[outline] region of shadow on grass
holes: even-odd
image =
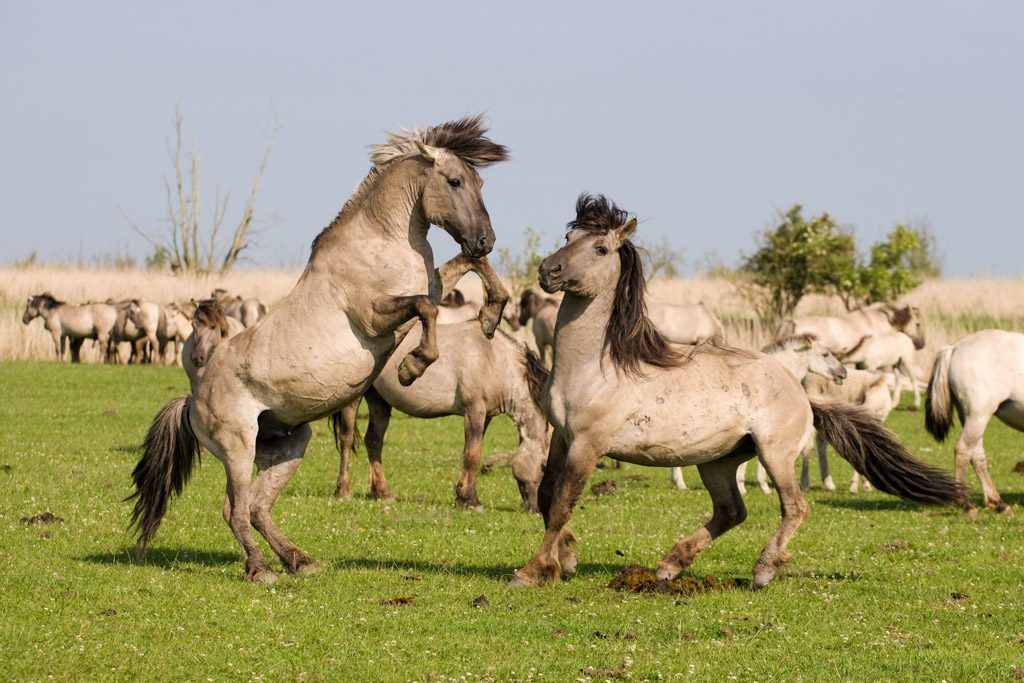
[[[208,566],[220,566],[232,564],[241,564],[241,555],[237,552],[229,552],[195,548],[174,548],[157,546],[149,548],[143,556],[137,556],[133,548],[125,548],[111,552],[86,555],[78,559],[96,564],[150,566],[168,569],[178,567],[184,564],[194,564]]]
[[[886,498],[882,499],[857,497],[852,496],[846,497],[826,498],[815,500],[814,504],[837,508],[859,510],[891,510],[912,511],[926,508],[927,506],[902,500],[897,498]]]
[[[454,575],[477,576],[502,581],[512,580],[516,569],[525,564],[529,558],[524,557],[518,565],[500,565],[490,566],[440,561],[436,562],[417,560],[380,560],[365,558],[351,558],[336,560],[329,565],[334,569],[344,570],[348,569],[385,570],[407,572],[412,575],[423,573],[441,575]],[[619,565],[600,563],[580,563],[577,567],[577,577],[602,574],[614,574],[623,568]]]

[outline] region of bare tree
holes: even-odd
[[[225,241],[223,230],[230,192],[221,199],[219,185],[215,192],[212,213],[208,227],[203,226],[200,173],[201,158],[196,151],[194,143],[187,155],[183,152],[183,116],[180,104],[175,113],[175,139],[168,149],[174,168],[174,182],[166,179],[168,230],[157,236],[146,233],[121,209],[122,214],[134,230],[153,246],[155,253],[152,262],[166,262],[174,273],[214,273],[225,274],[233,268],[242,252],[248,245],[252,230],[255,203],[261,186],[262,178],[275,140],[278,127],[276,123],[269,136],[252,185],[248,199],[241,216],[230,235],[230,241]]]

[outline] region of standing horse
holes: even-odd
[[[776,338],[801,334],[815,334],[834,353],[839,356],[849,351],[866,335],[881,335],[899,331],[905,334],[913,341],[915,350],[924,349],[925,341],[920,319],[920,312],[918,308],[909,306],[899,307],[884,303],[876,303],[849,312],[841,316],[808,316],[784,321],[776,333]]]
[[[892,400],[893,406],[898,406],[901,392],[900,374],[904,375],[909,379],[914,397],[913,407],[916,411],[920,406],[920,388],[917,380],[915,358],[915,343],[907,334],[900,332],[890,332],[885,334],[867,335],[859,340],[856,346],[840,356],[842,361],[868,371],[885,370],[891,368],[895,376],[895,380]]]
[[[927,430],[938,441],[945,441],[952,423],[952,412],[955,407],[964,429],[955,446],[955,472],[957,481],[966,485],[968,462],[972,465],[983,487],[984,505],[997,512],[1009,512],[1010,508],[1001,498],[989,474],[983,440],[986,426],[993,415],[1008,426],[1019,431],[1024,431],[1024,334],[992,329],[969,334],[938,352],[926,394],[925,417]],[[976,509],[968,501],[964,510],[975,515]]]
[[[115,309],[108,304],[96,303],[73,305],[57,300],[49,292],[29,297],[22,319],[23,323],[27,325],[36,317],[41,317],[44,321],[44,327],[52,336],[56,355],[59,361],[63,362],[66,348],[70,342],[71,363],[80,363],[80,349],[85,339],[93,339],[97,341],[101,354],[105,354],[116,317]]]
[[[222,462],[228,475],[223,516],[240,545],[247,580],[271,582],[277,579],[251,532],[257,529],[289,572],[308,575],[321,568],[278,529],[270,515],[275,500],[300,463],[311,435],[309,422],[332,414],[365,393],[399,343],[417,320],[423,325],[420,342],[399,365],[399,382],[408,386],[437,358],[435,323],[438,300],[471,268],[482,278],[487,299],[479,318],[485,334],[493,334],[508,296],[486,259],[496,239],[481,195],[482,181],[476,169],[508,158],[506,149],[486,138],[481,116],[475,116],[427,129],[390,134],[387,142],[372,148],[372,169],[336,218],[313,242],[309,261],[293,290],[259,323],[226,341],[209,362],[193,395],[173,399],[158,413],[146,437],[143,456],[133,472],[135,487],[132,521],[143,549],[159,527],[172,493],[180,493],[203,446]],[[435,271],[427,233],[431,223],[440,226],[462,246],[462,253]],[[251,482],[254,463],[259,471]]]
[[[153,302],[144,302],[137,299],[132,299],[127,303],[125,312],[128,320],[139,330],[147,340],[149,349],[148,360],[151,364],[157,356],[162,364],[166,360],[166,354],[169,341],[166,312],[162,306]]]
[[[649,318],[658,331],[667,341],[682,344],[697,344],[715,337],[724,338],[724,328],[719,320],[703,302],[691,305],[680,305],[657,302],[648,302]]]
[[[672,579],[718,536],[744,521],[747,512],[734,477],[738,464],[756,455],[774,481],[781,501],[782,523],[755,563],[753,586],[766,586],[789,556],[785,547],[809,511],[794,476],[794,459],[811,438],[814,427],[880,489],[920,503],[959,504],[964,499],[964,488],[942,472],[916,461],[885,426],[854,407],[809,399],[795,377],[769,356],[710,345],[691,347],[670,345],[658,334],[645,313],[643,263],[630,239],[637,223],[603,197],[580,196],[576,218],[569,225],[566,245],[540,263],[540,283],[546,292],[565,291],[556,326],[554,363],[545,391],[545,403],[554,432],[538,500],[546,528],[538,553],[516,575],[513,585],[543,584],[576,572],[575,538],[566,525],[593,469],[602,456],[649,466],[696,465],[713,503],[713,516],[704,526],[677,544],[659,563],[657,579]]]
[[[512,461],[512,470],[526,510],[537,511],[537,493],[549,442],[547,421],[540,403],[540,394],[549,373],[535,355],[502,331],[489,340],[484,336],[475,321],[437,326],[437,343],[441,358],[426,370],[422,378],[411,386],[403,386],[398,379],[398,358],[419,341],[415,330],[409,333],[385,366],[366,395],[370,417],[364,441],[370,465],[370,489],[375,498],[392,499],[382,466],[382,447],[393,407],[415,417],[432,418],[453,415],[463,415],[465,438],[461,474],[455,486],[456,502],[461,505],[479,511],[483,510],[476,488],[476,477],[480,462],[482,442],[491,418],[497,414],[506,413],[515,423],[521,443]],[[331,418],[341,458],[335,495],[349,497],[349,458],[353,449],[357,401]]]

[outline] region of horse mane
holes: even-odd
[[[44,310],[49,310],[55,308],[64,304],[65,302],[56,299],[53,295],[48,292],[37,295],[33,295],[32,302]]]
[[[910,321],[912,316],[912,312],[909,305],[902,308],[893,308],[890,317],[891,324],[898,329],[904,329]]]
[[[315,237],[311,247],[311,255],[316,253],[325,234],[341,221],[344,214],[361,202],[382,176],[382,170],[395,161],[413,157],[420,154],[418,143],[447,150],[475,168],[485,167],[510,158],[507,148],[490,140],[485,134],[487,130],[482,113],[421,130],[417,128],[410,130],[404,128],[397,132],[387,132],[387,142],[371,145],[370,159],[373,165],[366,176],[343,206],[333,221]]]
[[[193,320],[203,326],[214,328],[218,328],[222,336],[227,336],[229,333],[228,323],[225,315],[219,303],[214,299],[203,299],[198,302]]]
[[[604,346],[608,349],[615,365],[633,376],[643,376],[642,364],[664,368],[675,367],[688,359],[687,355],[671,347],[658,332],[648,316],[645,298],[646,286],[643,261],[635,245],[628,238],[619,245],[620,273],[616,288],[612,311],[605,332]],[[577,200],[575,219],[567,224],[568,230],[579,230],[602,235],[618,228],[627,222],[629,215],[602,195],[590,195],[584,192]]]
[[[767,354],[772,354],[795,349],[801,350],[806,347],[818,339],[817,335],[809,333],[787,336],[776,340],[772,343],[762,348],[761,352]]]
[[[522,345],[524,357],[523,371],[531,399],[537,408],[543,412],[543,390],[550,374],[536,353],[526,345]]]

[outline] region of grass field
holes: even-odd
[[[355,499],[342,502],[331,498],[337,462],[326,424],[318,424],[305,461],[274,509],[280,526],[328,568],[320,577],[284,578],[272,587],[245,584],[235,542],[220,515],[224,478],[220,464],[208,457],[182,497],[174,503],[145,561],[132,562],[126,531],[131,472],[145,428],[161,404],[187,387],[180,368],[0,363],[0,483],[0,527],[2,534],[0,680],[500,680],[963,680],[1010,681],[1024,677],[1024,534],[1020,533],[1024,478],[1011,470],[1022,457],[1022,435],[993,423],[986,439],[994,479],[1018,515],[965,517],[957,510],[920,508],[880,494],[808,492],[813,512],[790,545],[794,559],[767,590],[719,589],[688,596],[620,593],[606,584],[631,562],[651,567],[679,536],[695,529],[711,506],[692,469],[685,474],[695,491],[671,490],[666,471],[634,467],[598,470],[591,481],[616,480],[617,492],[600,497],[586,491],[571,525],[581,541],[578,577],[544,589],[506,589],[511,572],[528,560],[540,540],[541,520],[520,511],[514,482],[507,468],[482,476],[479,489],[487,510],[483,515],[454,508],[452,500],[462,433],[460,420],[393,419],[384,460],[397,501],[388,505],[364,498],[366,463],[358,458],[354,467]],[[778,501],[755,490],[748,494],[749,519],[698,557],[690,576],[747,580],[758,553],[778,523]],[[915,454],[950,469],[951,446],[931,443],[919,413],[898,409],[889,419]],[[495,421],[485,444],[488,453],[513,449],[514,429],[503,417]],[[28,520],[47,511],[64,522],[32,523]],[[848,482],[849,468],[836,462],[837,482]],[[489,605],[471,606],[483,594]]]

